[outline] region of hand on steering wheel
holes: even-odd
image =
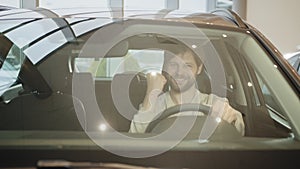
[[[150,122],[146,129],[146,132],[151,132],[155,127],[158,124],[163,120],[173,115],[177,114],[181,112],[190,111],[195,111],[204,113],[207,116],[209,112],[210,108],[211,107],[202,104],[190,103],[186,103],[188,104],[183,104],[174,106],[166,109],[161,113],[160,112],[159,117],[153,119],[156,119],[151,122]]]

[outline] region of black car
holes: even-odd
[[[177,11],[100,11],[96,9],[60,9],[50,10],[38,8],[34,10],[24,9],[13,9],[0,12],[0,73],[7,75],[7,67],[11,67],[13,71],[7,81],[0,77],[0,154],[0,168],[10,167],[17,168],[43,167],[86,168],[120,168],[138,166],[164,168],[299,168],[298,160],[300,153],[300,126],[299,77],[291,68],[280,53],[262,34],[231,11],[219,10],[209,13],[185,13]],[[129,132],[134,116],[139,112],[147,91],[149,74],[155,75],[164,73],[165,53],[175,53],[184,48],[191,51],[202,60],[203,66],[195,78],[195,84],[204,96],[212,94],[226,102],[231,107],[241,114],[245,126],[244,135],[240,134],[234,126],[219,115],[223,110],[215,112],[211,105],[199,104],[184,104],[172,107],[162,112],[155,112],[162,115],[148,125],[146,132],[140,133]],[[202,115],[177,115],[183,111],[202,112]],[[167,84],[161,93],[171,88]]]

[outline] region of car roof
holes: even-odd
[[[223,10],[219,10],[209,13],[198,11],[196,13],[187,11],[169,10],[164,9],[159,11],[149,10],[123,10],[125,11],[94,8],[69,8],[51,9],[37,8],[35,9],[13,9],[0,12],[0,32],[13,42],[17,46],[24,49],[24,52],[28,57],[35,64],[39,62],[45,56],[57,48],[75,37],[78,37],[92,30],[118,21],[135,20],[141,20],[161,21],[187,23],[195,23],[210,27],[220,26],[226,28],[232,28],[236,29],[241,28],[247,28],[246,24],[232,11]],[[65,37],[62,41],[46,49],[42,46],[50,46],[49,42],[42,40],[49,36],[62,36],[54,33],[61,29],[65,29],[67,27],[69,29],[65,35],[66,31],[63,32]],[[35,29],[35,31],[28,34],[28,31]],[[36,29],[36,27],[41,27],[42,24],[43,29]],[[57,21],[62,18],[64,21]],[[21,34],[23,38],[19,38]]]
[[[236,27],[246,28],[246,25],[238,15],[233,12],[229,10],[221,9],[216,10],[212,12],[194,11],[190,11],[170,10],[166,9],[158,10],[112,10],[108,8],[67,8],[53,9],[37,8],[35,9],[13,9],[6,11],[0,12],[0,20],[17,19],[28,19],[51,18],[87,18],[107,18],[116,20],[119,19],[142,19],[161,20],[183,22],[187,22],[228,27]]]

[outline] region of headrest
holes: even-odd
[[[108,57],[121,57],[126,55],[128,51],[128,41],[122,41],[120,42],[111,48],[107,54],[105,55]]]
[[[202,71],[196,78],[197,83],[199,91],[202,93],[209,94],[211,93],[211,87],[210,78],[206,70],[204,68]]]

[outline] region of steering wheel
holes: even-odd
[[[190,111],[194,111],[203,112],[206,117],[209,113],[210,107],[202,104],[194,103],[187,103],[185,104],[175,105],[175,106],[165,109],[161,114],[160,112],[159,117],[155,118],[156,119],[151,122],[150,122],[146,129],[146,132],[152,132],[152,131],[155,127],[156,126],[163,120],[173,115],[177,114],[181,112]]]

